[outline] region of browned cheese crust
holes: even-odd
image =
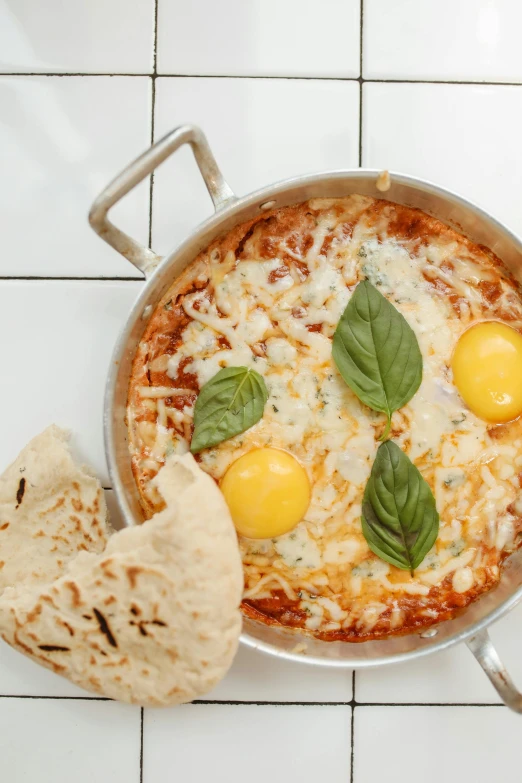
[[[263,292],[256,301],[256,313],[267,312],[270,324],[263,334],[247,340],[253,359],[271,369],[271,350],[287,341],[291,344],[294,370],[321,350],[320,340],[331,340],[338,317],[357,282],[367,277],[400,309],[415,329],[416,305],[432,318],[422,302],[432,305],[443,321],[432,329],[441,335],[449,324],[448,338],[425,349],[420,325],[418,334],[425,361],[432,358],[447,389],[452,385],[447,352],[460,333],[479,320],[499,320],[522,332],[522,302],[518,286],[497,257],[422,211],[367,197],[353,196],[336,200],[314,200],[258,216],[211,243],[172,285],[151,317],[134,361],[128,400],[130,458],[145,513],[149,518],[162,504],[150,483],[170,451],[186,448],[192,433],[192,411],[205,371],[202,356],[195,362],[187,335],[197,313],[229,325],[231,314],[226,311],[223,283],[245,266],[254,281],[252,263],[264,265]],[[349,525],[353,556],[340,555],[335,561],[321,549],[321,536],[340,542],[343,535],[318,513],[308,526],[302,547],[311,543],[320,556],[305,574],[301,566],[292,569],[289,555],[281,554],[276,541],[259,550],[241,540],[245,577],[244,614],[263,622],[297,628],[326,640],[360,641],[416,631],[453,616],[498,582],[502,560],[519,545],[522,520],[519,502],[522,470],[522,425],[519,420],[503,426],[483,425],[465,409],[467,432],[462,432],[454,417],[451,436],[440,423],[441,450],[416,445],[418,408],[407,408],[393,417],[392,437],[410,454],[439,499],[440,472],[457,465],[465,478],[469,494],[447,499],[441,514],[441,535],[432,571],[440,575],[439,581],[411,577],[390,565],[375,584],[355,507],[361,502],[366,475],[343,513],[355,509]],[[274,417],[270,398],[265,421],[244,435],[198,456],[201,467],[219,481],[229,464],[246,450],[271,443],[287,449],[306,466],[312,482],[331,484],[339,493],[348,493],[350,484],[333,471],[327,481],[323,470],[334,447],[317,446],[319,434],[313,428],[286,444],[282,435],[290,425]],[[482,510],[471,512],[472,497],[486,496],[488,480],[502,488],[504,500],[498,501],[499,517],[510,520],[505,543],[493,535]],[[376,448],[384,427],[384,418],[345,396],[361,438],[370,436]],[[506,448],[491,463],[481,456],[458,462],[443,445],[452,443],[462,451],[472,436],[483,440],[484,449]],[[326,267],[341,280],[332,296],[343,296],[342,307],[328,299],[315,304],[310,285]],[[223,354],[225,366],[234,364],[233,332],[204,324],[200,328],[214,332],[207,359]],[[410,301],[393,278],[389,258],[395,252],[393,265],[410,264],[417,292]],[[266,302],[266,297],[287,297],[293,331],[286,327]],[[452,539],[448,531],[458,506],[462,512],[459,530]],[[321,621],[314,622],[310,603],[323,599]],[[336,372],[330,359],[317,363],[326,368],[328,383]],[[467,569],[473,573],[469,589],[456,589],[468,576]],[[458,562],[453,570],[449,565],[449,547]],[[328,601],[338,603],[340,613],[330,611]],[[304,291],[291,302],[288,291]],[[454,395],[448,404],[465,406]],[[314,583],[310,573],[325,575]],[[515,466],[511,476],[504,464]],[[374,452],[368,456],[368,474]]]

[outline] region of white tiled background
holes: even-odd
[[[116,172],[163,133],[186,120],[201,124],[231,185],[239,194],[284,177],[315,170],[355,166],[386,167],[432,179],[473,199],[521,234],[522,5],[516,0],[320,0],[71,0],[0,0],[0,343],[2,434],[0,441],[0,470],[29,438],[52,421],[74,429],[76,451],[98,470],[112,502],[102,443],[102,397],[105,376],[115,338],[140,287],[140,274],[94,235],[85,220],[92,200]],[[9,783],[183,783],[285,780],[369,783],[382,779],[396,783],[415,772],[426,783],[520,779],[518,755],[522,720],[505,709],[468,651],[462,647],[412,665],[367,672],[326,671],[280,663],[241,649],[229,675],[205,702],[164,711],[144,711],[93,698],[0,644],[0,779]],[[114,210],[114,222],[163,254],[212,210],[188,150],[182,150]],[[491,631],[503,657],[522,685],[522,610],[522,606]]]

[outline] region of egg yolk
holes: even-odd
[[[452,359],[453,380],[461,396],[471,410],[482,419],[494,423],[510,422],[522,413],[522,335],[507,325],[492,321],[478,324],[465,331],[458,340]]]
[[[226,472],[221,482],[221,488],[237,530],[243,536],[256,539],[276,537],[288,532],[300,522],[307,510],[310,500],[310,484],[305,470],[293,456],[285,451],[273,448],[260,448],[248,452],[233,463]]]

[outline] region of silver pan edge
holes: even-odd
[[[184,126],[169,133],[116,178],[94,203],[90,215],[91,224],[98,234],[144,272],[147,278],[116,344],[108,373],[104,406],[105,447],[112,483],[125,525],[139,524],[143,517],[129,459],[125,418],[128,385],[135,352],[154,308],[173,281],[212,240],[267,209],[299,203],[311,198],[332,198],[358,193],[420,209],[495,252],[518,281],[522,283],[522,241],[514,233],[469,200],[429,182],[391,171],[391,187],[384,195],[376,189],[378,171],[361,169],[329,171],[285,180],[240,198],[236,197],[223,178],[202,132],[194,126]],[[246,618],[241,640],[245,645],[268,654],[296,662],[329,667],[365,668],[410,661],[447,649],[466,641],[504,701],[513,709],[522,712],[522,698],[515,689],[490,642],[486,629],[512,609],[522,597],[522,549],[506,560],[499,584],[455,617],[423,632],[363,643],[323,642],[300,632],[262,624]],[[107,217],[108,210],[184,143],[190,144],[216,209],[215,214],[195,229],[187,239],[161,260],[152,250],[141,246],[110,223]],[[295,650],[302,642],[307,646],[301,653]]]

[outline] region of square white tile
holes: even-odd
[[[0,333],[6,336],[16,331],[16,339],[4,339],[0,344],[0,363],[3,368],[1,399],[4,412],[0,445],[0,470],[4,469],[31,438],[53,422],[73,431],[73,446],[81,459],[93,467],[105,487],[109,483],[103,445],[103,395],[110,359],[117,336],[142,286],[140,282],[45,282],[0,281]]]
[[[418,776],[422,783],[460,783],[464,780],[480,783],[491,780],[519,781],[521,718],[504,707],[359,707],[355,711],[354,740],[354,770],[353,783],[371,783],[381,780],[391,783],[403,783],[408,774]]]
[[[207,136],[218,163],[232,188],[240,195],[283,178],[324,169],[345,168],[358,166],[359,108],[359,85],[355,82],[345,81],[194,78],[161,78],[157,80],[155,135],[156,139],[177,126],[188,122],[200,125]],[[189,148],[180,150],[155,173],[153,207],[153,247],[157,252],[166,253],[189,234],[195,225],[212,213],[211,203]]]
[[[200,783],[207,780],[213,783],[238,783],[247,776],[249,783],[264,783],[268,780],[297,780],[301,783],[314,783],[318,780],[326,780],[330,783],[347,783],[350,774],[351,732],[351,708],[342,706],[259,706],[201,705],[197,704],[162,710],[146,710],[144,724],[143,783]]]
[[[317,667],[280,660],[240,645],[239,649],[231,669],[224,679],[205,699],[227,701],[312,702],[349,702],[352,696],[352,671]]]
[[[372,670],[362,670],[356,674],[356,701],[361,702],[398,703],[476,703],[497,704],[501,701],[493,687],[467,647],[463,643],[446,652],[427,657],[414,662]],[[502,660],[518,687],[522,690],[522,604],[519,604],[513,611],[490,629],[490,635]]]
[[[357,702],[384,703],[431,703],[435,704],[456,703],[496,703],[500,701],[495,691],[464,643],[449,651],[441,653],[416,661],[370,670],[362,670],[356,674],[356,698]]]
[[[360,68],[360,0],[322,0],[320,8],[311,0],[222,0],[218,3],[205,0],[192,0],[186,3],[159,0],[158,17],[158,72],[164,74],[263,76],[358,77]]]
[[[11,783],[101,783],[140,783],[140,708],[109,702],[65,700],[0,699],[0,768],[2,780]]]
[[[388,0],[364,0],[363,51],[363,73],[365,78],[409,79],[511,82],[522,82],[522,51],[520,46],[519,33],[522,22],[522,5],[514,0],[416,0],[401,0],[395,3]]]
[[[108,73],[152,73],[154,26],[154,0],[133,0],[131,7],[125,0],[44,0],[15,0],[0,0],[0,71],[11,73],[27,72]]]
[[[519,182],[522,178],[522,158],[520,154],[519,128],[522,122],[522,87],[415,84],[369,84],[363,86],[363,166],[384,168],[422,177],[465,196],[489,211],[514,231],[522,233],[522,213],[519,207]]]
[[[94,199],[116,174],[150,145],[151,103],[151,85],[149,77],[5,77],[0,77],[0,165],[3,175],[0,197],[3,249],[0,259],[0,275],[31,276],[140,276],[140,272],[98,237],[87,223],[88,212]],[[147,243],[149,215],[149,184],[146,180],[114,208],[111,219],[141,242]]]

